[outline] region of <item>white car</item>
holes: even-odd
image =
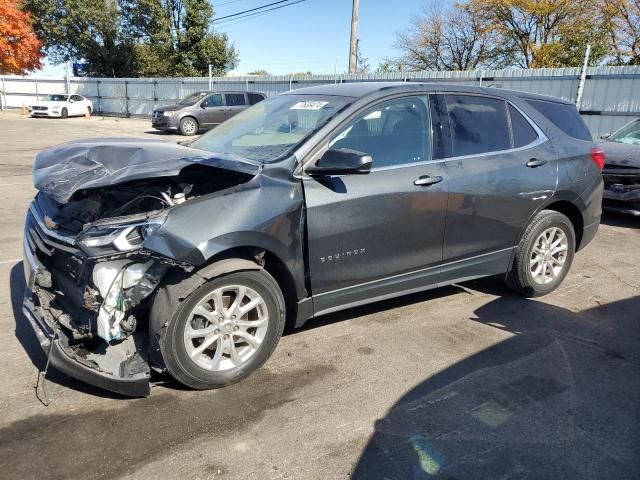
[[[43,99],[32,104],[29,108],[30,117],[54,117],[65,118],[73,116],[80,116],[91,115],[93,108],[92,102],[81,95],[73,94],[51,94],[45,96]]]

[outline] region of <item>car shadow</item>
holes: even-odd
[[[640,295],[577,312],[511,294],[497,279],[489,279],[465,284],[471,288],[498,295],[497,299],[477,309],[470,320],[505,332],[509,338],[455,364],[420,383],[400,399],[376,425],[373,433],[352,473],[354,479],[387,479],[576,478],[640,478],[640,356],[637,347],[640,341]]]
[[[602,216],[601,223],[605,225],[628,228],[640,228],[640,217],[620,213],[611,211],[604,211]]]

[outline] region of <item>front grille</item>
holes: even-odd
[[[33,204],[29,210],[27,221],[27,226],[25,233],[32,250],[45,265],[49,268],[55,267],[65,272],[75,280],[79,280],[82,275],[84,263],[84,253],[73,245],[73,239],[47,229],[37,208]]]
[[[163,116],[163,112],[155,111],[154,110],[152,118],[155,119],[161,118]]]
[[[33,105],[32,110],[37,111],[47,111],[48,109],[48,107],[44,106],[34,106]]]

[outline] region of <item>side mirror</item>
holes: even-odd
[[[598,138],[605,140],[603,139],[608,139],[611,135],[611,133],[606,133],[602,135]]]
[[[70,103],[75,103],[75,100],[74,99],[70,99],[69,102]]]
[[[348,174],[366,174],[370,173],[373,162],[372,157],[368,154],[354,150],[345,149],[339,150],[327,150],[314,166],[310,167],[305,170],[308,175],[315,176],[345,175]]]

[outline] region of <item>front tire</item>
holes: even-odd
[[[169,321],[160,345],[164,362],[172,376],[181,383],[195,389],[211,389],[224,387],[244,379],[263,365],[273,352],[283,332],[285,321],[285,302],[278,284],[269,273],[263,270],[253,271],[240,271],[218,277],[202,285],[183,300]]]
[[[199,127],[198,122],[195,118],[191,117],[186,117],[180,120],[179,129],[181,134],[187,136],[192,136],[198,133]]]
[[[61,111],[61,118],[63,119],[67,119],[68,117],[68,112],[67,108],[63,108]]]
[[[564,215],[558,212],[549,210],[543,210],[537,214],[526,229],[517,248],[513,264],[511,270],[507,273],[506,282],[509,287],[527,297],[536,297],[548,294],[556,289],[562,282],[570,269],[575,254],[575,233],[571,221]]]

